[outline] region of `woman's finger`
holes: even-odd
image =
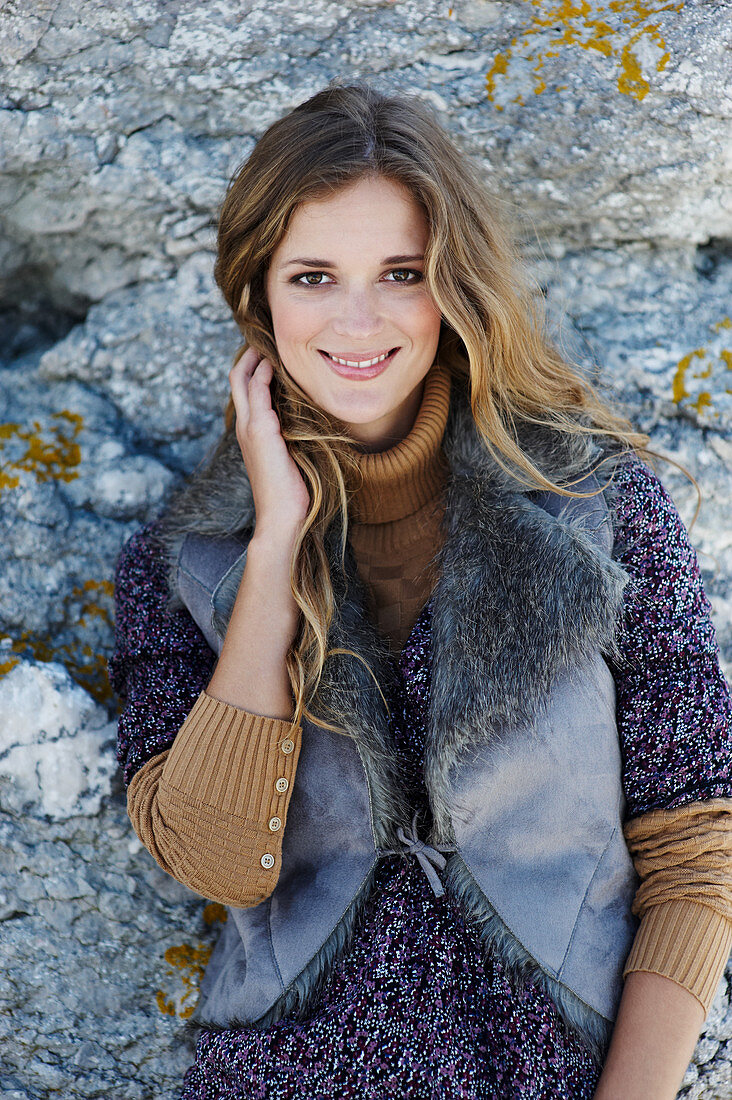
[[[248,421],[249,413],[248,381],[238,364],[230,370],[229,381],[236,414],[237,425],[240,426]]]
[[[248,346],[236,362],[237,365],[242,364],[250,370],[254,368],[262,357],[261,353],[257,351],[257,349],[251,346]]]
[[[238,420],[241,424],[249,418],[249,385],[251,377],[259,362],[259,355],[254,348],[248,348],[229,371],[229,380]]]
[[[268,359],[262,359],[255,369],[250,379],[248,392],[250,415],[255,417],[272,411],[270,384],[273,376],[273,368]]]
[[[254,348],[247,348],[245,352],[240,356],[231,369],[230,376],[235,373],[239,376],[241,376],[248,380],[259,363],[261,356]]]

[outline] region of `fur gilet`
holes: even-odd
[[[612,651],[627,577],[612,559],[612,525],[603,492],[581,500],[530,491],[491,458],[477,434],[464,384],[454,380],[444,446],[449,468],[445,505],[445,539],[438,558],[438,581],[432,596],[431,640],[432,672],[424,771],[433,816],[429,844],[445,888],[458,898],[488,951],[496,951],[516,986],[529,979],[542,986],[566,1021],[601,1060],[620,996],[622,967],[637,927],[629,908],[638,882],[621,833],[624,810],[613,681],[604,659]],[[363,660],[338,652],[327,659],[313,709],[344,729],[338,734],[304,722],[301,752],[283,840],[282,873],[272,895],[253,909],[233,909],[204,978],[196,1021],[212,1027],[264,1026],[285,1015],[305,1016],[330,966],[348,942],[383,854],[405,849],[412,818],[383,700],[363,661],[382,684],[393,672],[387,645],[367,619],[366,601],[351,553],[342,569],[335,531],[328,551],[337,607],[328,647],[355,651]],[[220,649],[245,562],[254,519],[252,495],[232,432],[171,508],[166,536],[176,597],[190,612],[216,652]],[[599,489],[589,470],[603,455],[586,437],[560,441],[547,431],[534,430],[521,441],[540,467],[555,478],[579,478],[582,493]]]

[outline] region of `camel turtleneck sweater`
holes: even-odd
[[[253,714],[216,699],[202,691],[170,749],[148,761],[133,777],[128,790],[128,812],[139,838],[164,869],[206,898],[242,908],[257,904],[273,892],[280,872],[282,844],[303,730],[291,731],[289,722]],[[728,882],[731,846],[729,800],[718,799],[643,815],[625,824],[625,836],[641,881],[633,909],[642,921],[623,973],[641,969],[667,976],[690,991],[708,1011],[732,944],[732,885]],[[447,419],[450,391],[449,374],[437,365],[427,374],[419,412],[407,437],[384,452],[359,454],[362,483],[355,489],[349,507],[349,539],[370,603],[370,614],[394,653],[402,648],[435,582],[434,557],[442,542],[443,491],[448,470],[441,446]]]
[[[449,373],[435,365],[426,377],[421,404],[414,425],[406,438],[384,452],[359,454],[359,467],[362,479],[349,504],[349,537],[360,575],[368,594],[372,619],[395,653],[401,651],[417,618],[435,583],[434,558],[442,542],[443,493],[447,475],[447,465],[441,445],[446,425],[450,393]]]

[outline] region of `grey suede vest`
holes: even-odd
[[[303,1015],[329,966],[347,943],[385,852],[417,856],[437,893],[445,888],[460,900],[488,950],[497,951],[512,977],[537,981],[600,1059],[621,993],[621,970],[637,927],[629,908],[638,882],[622,835],[624,807],[612,677],[602,655],[611,652],[626,576],[611,558],[612,530],[604,494],[581,500],[528,492],[493,462],[478,441],[465,399],[454,394],[444,446],[451,470],[446,496],[446,532],[432,604],[430,713],[426,732],[425,779],[433,815],[431,834],[420,839],[411,835],[412,811],[403,798],[400,765],[390,740],[387,715],[376,688],[358,660],[341,655],[328,659],[317,699],[324,715],[341,720],[347,736],[304,722],[301,751],[283,839],[282,872],[272,895],[253,909],[233,909],[205,974],[196,1020],[208,1026],[264,1026],[286,1014]],[[196,532],[193,515],[174,546],[178,594],[215,652],[219,652],[246,557],[247,528],[236,536]],[[343,575],[334,541],[331,558],[338,612],[328,643],[360,652],[378,677],[390,675],[386,646],[370,624],[352,556]],[[553,457],[539,436],[533,444],[546,469]],[[599,487],[591,474],[578,487],[585,493]],[[239,508],[246,512],[246,493],[238,492]],[[566,471],[566,454],[555,460]]]

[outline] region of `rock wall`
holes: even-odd
[[[174,1098],[193,1048],[185,1025],[222,913],[160,872],[129,828],[113,756],[114,710],[103,670],[110,647],[113,566],[120,546],[138,524],[155,514],[173,484],[202,457],[217,432],[237,333],[212,285],[213,225],[227,179],[267,124],[336,76],[372,79],[380,88],[412,91],[432,102],[514,212],[524,246],[568,350],[596,367],[612,398],[650,432],[655,447],[686,465],[700,483],[704,505],[693,531],[728,668],[732,659],[732,548],[729,531],[732,388],[730,121],[728,66],[732,5],[708,0],[451,0],[215,0],[8,0],[0,8],[0,532],[4,549],[0,601],[0,1050],[0,1097],[24,1100],[64,1097]],[[681,1090],[691,1100],[732,1096],[732,1013],[727,972]],[[689,522],[696,494],[673,466],[661,471]]]

